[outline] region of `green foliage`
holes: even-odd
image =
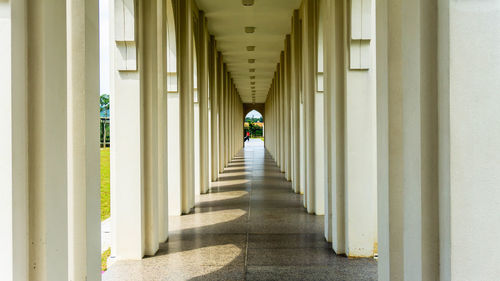
[[[109,248],[101,254],[101,271],[103,272],[107,270],[107,260],[111,254],[111,248]]]
[[[250,136],[253,137],[261,137],[263,134],[263,128],[256,123],[250,122],[249,121],[249,125],[248,129],[245,129],[245,136],[247,131],[250,132]]]
[[[105,116],[103,117],[110,117],[108,116],[107,116],[110,108],[110,99],[108,94],[104,94],[100,96],[100,112]]]
[[[101,119],[100,126],[100,141],[102,145],[104,142],[104,133],[106,136],[106,143],[108,147],[110,143],[110,125],[109,120],[107,120]]]
[[[253,118],[247,117],[245,118],[245,122],[252,123],[259,122],[263,122],[263,118],[262,116],[258,118],[254,117],[251,117]]]

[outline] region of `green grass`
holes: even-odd
[[[107,260],[111,254],[111,248],[108,248],[107,250],[102,253],[101,258],[101,271],[103,272],[107,270]]]
[[[101,166],[101,221],[102,221],[110,217],[110,148],[101,148],[100,154]]]

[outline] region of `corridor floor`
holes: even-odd
[[[147,257],[140,261],[118,261],[103,276],[103,280],[109,281],[140,280],[357,280],[376,280],[377,270],[376,262],[372,259],[350,259],[336,255],[323,237],[323,216],[308,215],[302,205],[302,196],[291,192],[291,183],[286,181],[276,165],[259,140],[251,140],[225,170],[219,182],[213,183],[209,194],[201,195],[194,211],[189,215],[169,218],[170,235],[167,243],[162,244],[160,249],[154,257]]]

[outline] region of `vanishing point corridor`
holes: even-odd
[[[500,281],[500,0],[30,0],[0,0],[0,281],[328,280],[349,281]]]
[[[118,261],[103,276],[103,280],[110,281],[157,280],[270,280],[377,280],[377,265],[374,259],[351,259],[341,256],[336,256],[329,243],[325,242],[323,234],[323,216],[308,215],[302,204],[302,195],[295,194],[270,155],[264,148],[262,141],[252,138],[231,162],[221,175],[220,181],[213,183],[210,193],[202,195],[193,212],[183,216],[170,217],[170,230],[168,242],[161,244],[160,249],[154,257],[147,257],[139,261]]]

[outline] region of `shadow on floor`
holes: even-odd
[[[220,181],[212,185],[211,192],[200,196],[200,200],[191,214],[169,218],[170,235],[168,243],[162,243],[156,255],[139,261],[118,261],[104,275],[102,280],[293,280],[376,280],[377,276],[376,262],[372,259],[349,259],[335,254],[323,236],[323,216],[315,216],[307,214],[302,205],[302,196],[292,192],[290,182],[286,181],[270,156],[263,147],[248,146],[237,155],[238,163],[244,162],[237,172],[245,172],[236,176],[236,171],[231,168],[221,176]]]

